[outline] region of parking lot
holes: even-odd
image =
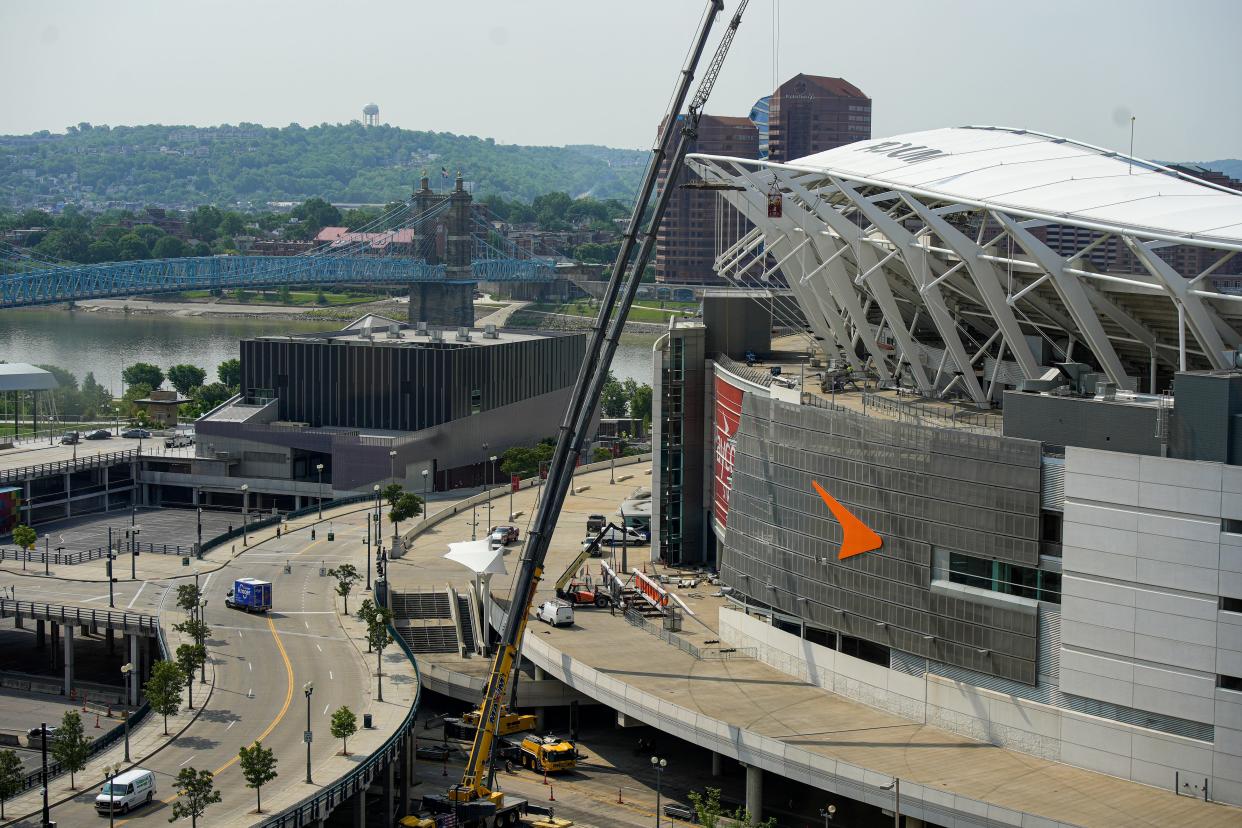
[[[137,537],[143,551],[148,550],[147,543],[160,547],[190,547],[197,539],[197,514],[194,508],[179,509],[175,508],[145,509],[140,508],[135,512],[121,511],[85,516],[42,524],[36,527],[40,537],[36,551],[42,551],[46,537],[48,548],[54,551],[61,547],[66,552],[95,549],[107,546],[111,527],[113,544],[127,549],[126,533],[135,527],[139,530]],[[205,541],[234,527],[241,526],[241,513],[237,511],[202,510],[202,536]],[[250,521],[258,519],[258,514],[251,510]]]

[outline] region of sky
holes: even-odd
[[[0,109],[0,135],[59,130],[82,121],[100,124],[336,123],[361,118],[362,107],[373,100],[380,108],[379,120],[400,127],[491,137],[501,143],[556,145],[583,143],[649,148],[703,9],[703,0],[334,0],[112,0],[0,0],[0,76],[5,78],[8,104]],[[845,77],[873,98],[873,136],[964,124],[989,124],[1033,129],[1125,151],[1135,116],[1135,155],[1172,162],[1242,158],[1242,108],[1240,104],[1242,4],[1239,0],[886,0],[753,0],[706,111],[744,116],[754,101],[797,72]],[[722,32],[738,0],[728,0],[715,34]]]

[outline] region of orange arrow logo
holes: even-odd
[[[823,489],[817,481],[812,481],[812,486],[824,501],[842,528],[843,536],[838,558],[842,560],[855,555],[879,549],[883,542],[881,537]]]

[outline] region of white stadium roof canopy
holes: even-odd
[[[1242,194],[1157,164],[1052,135],[1002,127],[965,126],[865,140],[784,163],[692,153],[686,163],[703,181],[686,185],[717,193],[717,272],[736,287],[767,289],[778,269],[795,308],[784,309],[794,328],[800,316],[828,353],[874,372],[882,386],[911,386],[926,397],[961,392],[979,404],[994,398],[998,380],[1009,386],[1040,377],[1050,363],[1090,358],[1117,387],[1157,389],[1178,369],[1234,367],[1242,350],[1242,300],[1236,266],[1242,255]]]
[[[1026,130],[968,126],[924,131],[850,144],[783,164],[786,169],[840,175],[861,183],[882,184],[917,194],[984,207],[997,207],[1011,213],[1099,229],[1123,229],[1138,235],[1185,243],[1242,248],[1242,193],[1192,179],[1168,168],[1072,140]]]

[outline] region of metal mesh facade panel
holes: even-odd
[[[748,394],[738,435],[728,529],[720,563],[723,582],[751,597],[814,624],[928,659],[1028,684],[1036,683],[1038,628],[1035,614],[958,596],[930,592],[932,546],[1027,566],[1038,566],[1041,456],[1039,443],[879,419],[850,412],[794,405]],[[813,480],[883,538],[882,548],[841,561],[836,557],[842,540],[841,528],[810,484]]]

